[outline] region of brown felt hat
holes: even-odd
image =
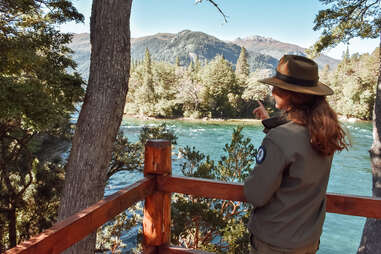
[[[287,90],[295,92],[308,94],[319,95],[333,95],[333,90],[323,83],[319,82],[318,67],[316,63],[312,60],[308,58],[302,56],[294,55],[284,55],[279,61],[278,65],[276,69],[276,75],[270,78],[259,80],[259,82],[270,85],[275,86]]]

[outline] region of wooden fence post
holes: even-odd
[[[168,245],[170,241],[170,230],[171,216],[170,212],[171,194],[163,192],[157,191],[157,187],[155,186],[156,191],[145,199],[143,226],[143,243],[149,253],[153,246],[159,246]],[[144,173],[145,176],[154,175],[171,175],[172,171],[171,162],[171,145],[170,141],[164,140],[149,140],[145,146]],[[156,185],[156,178],[155,183]]]

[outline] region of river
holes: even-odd
[[[361,122],[357,123],[345,123],[344,126],[350,134],[352,146],[348,151],[342,151],[334,156],[330,179],[328,186],[328,192],[369,196],[371,196],[371,185],[372,183],[370,161],[368,151],[372,142],[372,126],[370,122]],[[177,160],[177,152],[180,147],[188,146],[195,147],[200,151],[211,156],[212,159],[218,160],[223,153],[222,149],[226,143],[230,143],[231,139],[232,131],[237,125],[231,124],[191,123],[189,122],[175,121],[166,121],[168,127],[178,136],[177,145],[172,148],[173,152],[173,175],[181,175],[179,167],[181,160]],[[356,253],[361,237],[363,226],[365,222],[364,218],[342,215],[328,213],[324,224],[319,253],[320,254]],[[107,187],[105,195],[109,195],[142,177],[141,173],[136,173],[120,172],[111,178]],[[143,125],[154,125],[165,121],[157,121],[145,122],[132,119],[123,122],[121,129],[131,142],[137,142],[139,133]],[[253,145],[257,148],[260,144],[264,136],[261,124],[245,124],[243,131],[244,136],[251,138]],[[130,232],[126,237],[130,239],[129,243],[133,245],[134,237]]]

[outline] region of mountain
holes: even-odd
[[[256,36],[252,36],[244,38],[238,38],[233,41],[233,43],[244,47],[249,51],[251,51],[271,56],[279,60],[283,55],[288,54],[294,54],[299,55],[306,56],[305,51],[306,49],[296,45],[282,42],[275,40],[271,38],[254,35]],[[314,59],[320,67],[318,68],[323,68],[327,63],[332,68],[336,67],[340,61],[322,54],[322,55]]]
[[[175,63],[176,57],[179,57],[180,63],[182,65],[187,65],[198,57],[201,62],[210,61],[217,55],[222,55],[230,62],[235,65],[241,51],[241,47],[233,43],[220,40],[213,36],[200,32],[196,32],[188,30],[184,30],[176,34],[164,34],[160,33],[152,36],[148,36],[134,39],[131,40],[132,46],[131,55],[132,59],[141,59],[144,57],[145,49],[148,48],[153,59],[159,61],[163,61]],[[249,52],[248,61],[251,67],[252,71],[258,68],[274,68],[277,64],[277,59],[257,52]]]
[[[176,34],[164,33],[159,33],[154,35],[136,38],[131,38],[131,56],[132,60],[139,60],[143,59],[146,47],[149,49],[152,59],[158,61],[164,61],[174,63],[179,56],[180,65],[187,65],[198,57],[201,62],[210,61],[217,55],[222,55],[234,66],[239,56],[242,45],[248,50],[248,61],[251,71],[258,69],[274,69],[276,66],[280,57],[286,53],[291,53],[304,54],[304,49],[295,45],[280,42],[270,39],[258,36],[249,37],[245,39],[238,39],[232,42],[226,42],[205,33],[185,30]],[[74,51],[73,58],[78,64],[77,71],[82,74],[85,79],[87,79],[90,65],[90,41],[89,34],[75,34],[72,41],[68,46]],[[321,57],[321,67],[328,63],[332,67],[336,66],[338,61],[328,57]]]

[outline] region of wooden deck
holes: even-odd
[[[160,140],[147,142],[145,153],[145,159],[144,178],[137,182],[60,222],[56,224],[51,228],[5,252],[5,254],[28,253],[28,254],[59,253],[71,246],[93,232],[99,227],[140,200],[145,200],[143,225],[144,245],[144,254],[155,253],[190,253],[194,254],[207,253],[199,250],[192,250],[174,246],[169,246],[171,217],[170,210],[170,193],[180,193],[203,197],[237,201],[246,201],[243,192],[243,184],[222,182],[204,179],[185,177],[171,177],[171,146],[169,141]],[[378,198],[327,193],[327,212],[371,218],[381,219],[381,199]]]

